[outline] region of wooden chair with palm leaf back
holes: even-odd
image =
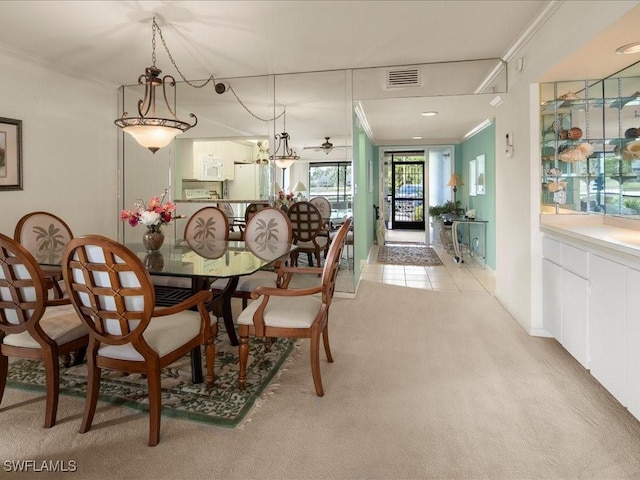
[[[228,217],[220,207],[208,206],[200,209],[190,216],[184,228],[183,236],[188,245],[197,252],[212,252],[219,247],[218,240],[228,240],[229,230]],[[193,291],[192,278],[159,275],[152,275],[152,281],[158,297],[177,298],[187,296],[189,292]],[[207,290],[216,279],[203,277],[197,280],[205,283],[197,286],[196,290]],[[219,303],[215,303],[215,313],[219,316],[223,315]],[[172,290],[181,294],[173,295]]]
[[[14,233],[14,239],[26,248],[34,257],[41,267],[46,277],[52,280],[52,286],[55,298],[62,298],[64,294],[61,287],[62,277],[60,262],[63,250],[68,242],[73,238],[73,234],[69,226],[60,217],[45,211],[36,211],[24,215],[17,223]]]
[[[268,269],[260,270],[250,275],[240,277],[232,297],[242,298],[242,307],[246,308],[248,301],[251,297],[251,293],[259,286],[265,286],[275,288],[279,286],[281,279],[278,274],[279,269],[282,264],[281,257],[286,254],[293,239],[291,224],[285,212],[279,209],[271,207],[264,207],[251,216],[245,228],[245,241],[250,250],[257,256],[263,259],[277,261]],[[217,291],[223,290],[229,280],[219,279],[212,284],[212,290]]]
[[[207,371],[207,386],[213,385],[215,349],[214,340],[217,333],[217,319],[207,311],[206,303],[213,297],[210,291],[199,291],[180,303],[166,308],[156,308],[155,291],[148,271],[136,254],[114,240],[98,235],[89,235],[73,239],[67,246],[63,255],[63,275],[71,301],[89,333],[89,344],[87,350],[88,376],[85,408],[80,433],[90,431],[97,404],[102,368],[132,373],[146,374],[148,387],[150,424],[148,445],[155,446],[159,442],[161,413],[161,369],[167,367],[200,345],[204,345]]]
[[[42,270],[30,252],[16,241],[7,236],[0,234],[0,402],[5,389],[8,371],[8,357],[13,357],[44,360],[46,385],[45,428],[55,426],[59,393],[59,357],[81,349],[88,344],[88,332],[68,299],[49,299],[48,293],[52,280],[46,278]]]
[[[280,271],[283,276],[282,288],[258,287],[252,294],[253,301],[242,312],[237,319],[239,340],[239,388],[245,388],[247,378],[248,348],[249,336],[260,337],[267,341],[272,338],[309,338],[311,343],[310,356],[312,375],[317,396],[324,396],[319,361],[320,337],[322,335],[324,348],[329,363],[334,362],[330,349],[328,333],[329,311],[335,289],[335,285],[347,233],[351,225],[351,217],[339,229],[331,245],[323,268],[281,266]],[[288,289],[293,274],[321,274],[321,284],[316,287]]]

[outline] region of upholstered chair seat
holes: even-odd
[[[88,342],[88,332],[68,298],[49,299],[49,292],[53,279],[48,279],[31,253],[15,239],[0,234],[0,402],[5,389],[9,367],[8,358],[12,357],[42,360],[45,366],[46,385],[45,428],[53,427],[56,421],[59,391],[60,356],[70,358],[71,352],[82,351]],[[76,362],[83,356],[76,354]]]
[[[309,338],[311,342],[310,359],[312,374],[316,393],[319,397],[324,395],[319,362],[320,338],[321,336],[328,362],[333,362],[328,335],[329,310],[332,300],[341,257],[347,233],[351,225],[350,217],[339,229],[331,245],[323,268],[281,266],[280,273],[282,280],[278,288],[258,287],[251,295],[253,301],[242,311],[237,320],[239,339],[239,385],[241,389],[245,387],[247,376],[247,366],[249,355],[249,336],[261,337],[267,340],[280,337],[291,338]],[[294,274],[317,274],[321,273],[321,285],[313,287],[294,289],[287,288]]]
[[[63,306],[51,307],[46,310],[43,316],[40,320],[39,324],[46,335],[58,345],[62,345],[72,341],[83,337],[87,337],[87,329],[85,328],[72,305],[65,305]],[[38,349],[42,346],[27,330],[20,333],[6,335],[3,340],[3,344],[17,347]]]
[[[156,446],[160,438],[161,398],[160,370],[172,364],[201,345],[205,346],[208,386],[213,385],[215,349],[214,340],[217,333],[217,319],[208,312],[206,304],[213,297],[210,291],[199,291],[176,305],[164,308],[156,308],[155,293],[151,278],[144,265],[136,254],[117,242],[98,235],[89,235],[72,240],[63,253],[63,275],[70,299],[90,335],[87,351],[88,374],[87,391],[81,434],[90,430],[96,409],[102,368],[132,373],[146,373],[149,398],[149,446]],[[203,221],[203,225],[212,225]]]

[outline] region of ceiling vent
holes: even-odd
[[[386,88],[394,88],[417,87],[421,85],[420,70],[411,68],[413,69],[407,69],[389,70],[387,71]]]

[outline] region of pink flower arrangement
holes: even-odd
[[[289,193],[285,194],[281,189],[277,194],[276,197],[276,201],[279,205],[287,207],[295,203],[294,197],[294,193]]]
[[[166,189],[161,197],[156,196],[151,199],[146,205],[137,203],[134,204],[135,210],[122,210],[120,216],[121,221],[125,221],[134,227],[140,223],[144,225],[149,229],[153,231],[159,231],[161,226],[170,223],[174,217],[173,214],[176,208],[173,202],[169,202],[162,203],[167,193]]]

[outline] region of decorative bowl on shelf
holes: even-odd
[[[640,158],[640,141],[635,141],[628,144],[627,143],[626,149],[631,155],[632,157],[636,158]]]
[[[578,100],[579,98],[575,93],[571,92],[568,92],[558,97],[558,100]]]
[[[576,127],[573,127],[569,129],[568,134],[568,138],[572,140],[578,140],[582,137],[583,133],[583,132],[580,128]]]

